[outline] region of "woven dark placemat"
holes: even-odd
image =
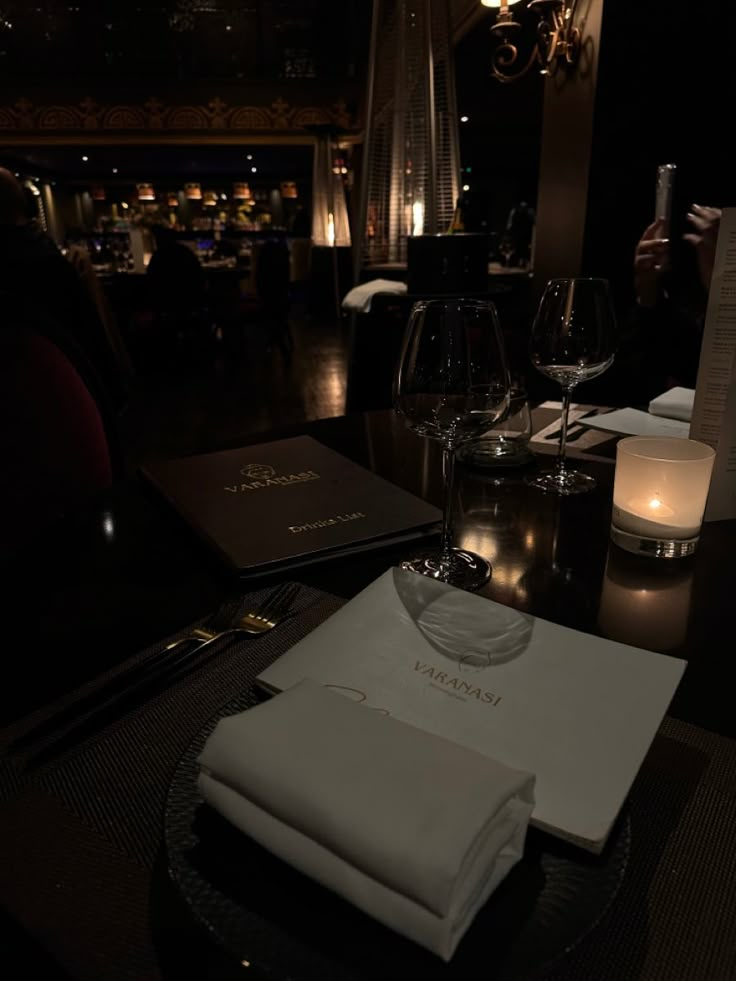
[[[184,750],[207,720],[237,693],[248,689],[260,671],[339,608],[344,601],[304,585],[294,606],[297,615],[261,638],[219,642],[220,651],[200,669],[195,668],[184,680],[113,721],[110,725],[40,766],[23,771],[23,758],[0,758],[0,838],[6,846],[0,874],[0,902],[33,936],[38,938],[74,978],[140,981],[158,976],[156,952],[151,938],[149,896],[151,875],[162,840],[164,804],[171,777]],[[123,666],[100,677],[87,689],[103,683],[164,644],[142,651]],[[4,746],[36,718],[22,722],[3,733]],[[259,590],[243,598],[250,605],[262,600],[270,590]]]
[[[667,716],[654,741],[629,795],[628,811],[631,819],[631,853],[626,875],[614,905],[589,937],[548,977],[548,981],[734,981],[736,977],[736,742]]]
[[[158,981],[163,975],[152,924],[170,915],[157,896],[156,875],[160,869],[166,795],[179,761],[196,734],[237,692],[246,692],[259,671],[343,604],[338,598],[304,587],[298,600],[299,615],[262,639],[227,644],[207,666],[39,768],[24,772],[16,760],[0,757],[0,839],[4,845],[0,871],[0,903],[76,980]],[[673,719],[665,719],[637,778],[627,808],[631,831],[631,856],[617,898],[595,928],[544,976],[556,981],[733,981],[736,976],[736,743]],[[3,735],[3,743],[23,728],[23,723]],[[262,591],[249,597],[253,602],[266,594]],[[210,976],[185,972],[174,976]]]

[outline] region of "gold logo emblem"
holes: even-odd
[[[279,475],[274,467],[266,464],[250,463],[241,468],[239,472],[247,480],[231,485],[225,485],[224,490],[232,494],[255,491],[264,488],[295,485],[309,481],[320,479],[320,475],[313,470],[309,470]]]
[[[241,475],[254,480],[266,480],[275,476],[275,468],[269,465],[253,464],[249,464],[240,470]]]

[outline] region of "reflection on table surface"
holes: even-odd
[[[458,464],[455,508],[457,541],[490,559],[494,574],[482,594],[525,612],[630,644],[687,658],[689,665],[672,707],[672,714],[727,735],[736,735],[736,727],[727,692],[730,666],[724,645],[731,632],[731,577],[724,572],[733,566],[736,521],[705,525],[697,555],[673,562],[625,556],[609,539],[613,467],[613,441],[584,452],[572,449],[574,463],[597,477],[600,486],[588,495],[562,500],[527,487],[524,478],[538,463],[523,468],[477,469]],[[188,528],[138,482],[132,480],[79,520],[57,528],[12,559],[12,576],[6,595],[6,645],[41,653],[43,672],[33,658],[14,661],[3,718],[13,718],[93,676],[213,609],[228,583],[228,574]],[[305,432],[410,491],[437,504],[441,499],[441,460],[438,446],[409,432],[390,410],[314,422],[276,435]],[[348,598],[406,555],[406,546],[365,554],[357,559],[333,559],[299,569],[296,579]],[[553,420],[555,410],[535,410],[535,431]],[[71,652],[62,660],[47,654],[63,645]],[[533,444],[537,459],[555,451]],[[251,588],[266,580],[255,577],[243,585]],[[275,437],[265,432],[256,443]]]

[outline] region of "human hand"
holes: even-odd
[[[684,235],[683,239],[695,246],[699,277],[704,289],[708,292],[714,265],[716,247],[720,225],[722,210],[718,208],[693,204],[691,210],[687,215],[687,222],[693,230]]]
[[[67,258],[79,276],[83,278],[91,267],[91,261],[87,247],[74,244],[69,247],[67,254]]]
[[[669,239],[662,237],[664,229],[664,221],[658,219],[646,228],[636,246],[634,253],[634,287],[638,303],[642,306],[649,307],[654,306],[657,300],[659,275],[667,261],[669,249]]]

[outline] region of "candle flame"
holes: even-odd
[[[655,510],[662,506],[662,501],[657,498],[653,498],[649,503],[649,507]]]

